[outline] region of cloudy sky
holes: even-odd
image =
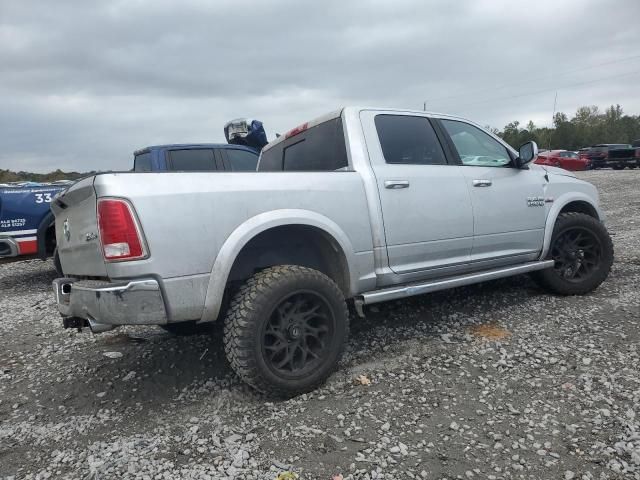
[[[556,90],[558,94],[557,109],[572,114],[578,106],[621,104],[627,113],[640,114],[640,0],[491,0],[283,1],[184,0],[50,1],[0,0],[0,168],[29,171],[112,169],[130,169],[133,150],[150,144],[224,141],[222,127],[226,121],[243,115],[264,121],[269,137],[345,104],[421,109],[425,100],[429,110],[458,114],[499,129],[512,120],[550,124]]]

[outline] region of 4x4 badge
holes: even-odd
[[[63,232],[64,236],[68,243],[69,240],[70,242],[71,234],[70,229],[69,220],[70,219],[66,218],[63,223]]]
[[[544,206],[545,202],[545,201],[544,197],[527,197],[527,205],[530,207],[537,207]]]

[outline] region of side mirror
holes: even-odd
[[[520,168],[534,160],[535,160],[538,155],[538,147],[535,141],[529,141],[520,146],[519,151],[519,155],[515,162],[517,167]]]

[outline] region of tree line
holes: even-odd
[[[31,181],[36,182],[52,182],[58,180],[75,180],[96,172],[83,173],[75,172],[65,172],[59,169],[48,173],[36,173],[21,171],[15,172],[8,170],[0,169],[0,183]]]
[[[574,116],[570,119],[565,113],[559,112],[553,116],[553,127],[538,127],[530,120],[523,128],[517,120],[507,124],[502,131],[493,128],[492,131],[498,135],[515,148],[530,140],[536,141],[540,149],[559,149],[574,150],[600,143],[622,143],[629,144],[636,140],[640,140],[640,115],[630,115],[624,114],[621,105],[612,105],[603,112],[596,106],[585,106],[578,108]]]

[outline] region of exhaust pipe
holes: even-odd
[[[96,321],[90,318],[89,317],[88,321],[91,332],[95,334],[106,332],[112,330],[117,326],[114,325],[97,323]]]
[[[112,330],[117,326],[113,325],[105,324],[98,323],[94,320],[90,318],[88,319],[77,317],[63,317],[63,327],[66,329],[71,328],[78,329],[79,332],[84,328],[89,327],[92,333],[96,334],[101,333]]]
[[[0,238],[0,258],[9,257],[14,257],[18,256],[19,252],[18,245],[16,241],[12,238]]]

